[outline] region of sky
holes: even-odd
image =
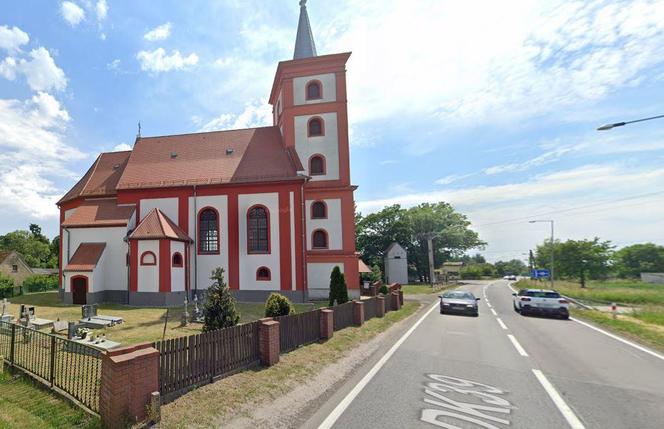
[[[360,187],[355,194],[358,210],[365,214],[395,203],[407,207],[424,202],[446,201],[466,215],[488,245],[481,251],[490,261],[518,258],[549,236],[549,225],[527,223],[534,219],[554,219],[556,239],[603,238],[619,247],[646,241],[664,244],[664,119],[597,132],[601,124],[664,114],[664,1],[556,1],[336,0],[310,0],[307,5],[318,54],[353,51],[347,66],[352,182]],[[299,9],[298,0],[248,0],[135,2],[107,0],[25,1],[0,4],[0,235],[38,222],[49,237],[58,234],[58,212],[55,202],[81,177],[100,152],[131,149],[140,120],[144,136],[271,125],[271,108],[267,102],[277,62],[292,59]]]

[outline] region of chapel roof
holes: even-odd
[[[65,271],[93,271],[102,255],[107,243],[92,243],[84,242],[79,245],[74,254],[65,268]]]
[[[62,224],[63,227],[81,227],[104,226],[108,227],[117,226],[126,226],[135,210],[135,206],[131,205],[125,206],[117,206],[117,199],[105,199],[101,200],[90,200],[85,202],[78,207],[66,218]]]
[[[129,159],[131,151],[123,151],[119,152],[113,152],[101,153],[83,177],[58,201],[58,205],[68,201],[73,200],[79,197],[92,197],[111,196],[116,194],[116,187],[119,180]]]
[[[135,229],[129,237],[131,239],[161,239],[163,238],[187,242],[191,241],[189,236],[159,209],[156,208],[151,210]]]

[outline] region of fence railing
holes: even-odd
[[[72,341],[22,326],[6,322],[0,322],[0,353],[11,365],[15,366],[65,392],[91,410],[95,412],[99,412],[99,405],[101,374],[101,359],[103,352],[93,347]]]
[[[273,318],[280,323],[280,350],[282,353],[290,351],[298,347],[318,341],[321,337],[320,326],[320,309],[307,312]]]
[[[364,313],[364,317],[365,321],[377,316],[377,311],[378,299],[376,296],[371,298],[363,301]]]
[[[349,301],[349,302],[339,305],[330,308],[334,311],[333,316],[333,321],[334,331],[340,330],[353,325],[353,308],[354,304],[353,301]]]
[[[164,400],[172,399],[195,385],[211,383],[215,379],[230,375],[238,371],[258,364],[260,360],[259,345],[259,322],[250,323],[190,336],[160,341],[153,343],[154,347],[160,351],[159,372],[159,380],[160,392]]]

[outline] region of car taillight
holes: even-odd
[[[521,297],[520,300],[523,301],[530,301],[532,300],[528,297]]]
[[[561,304],[568,304],[569,302],[565,299],[559,299],[559,301],[557,301]]]

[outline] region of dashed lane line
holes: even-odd
[[[516,339],[513,335],[509,334],[507,336],[510,340],[517,351],[521,356],[528,357],[529,355]]]
[[[497,312],[492,308],[490,308],[491,311],[494,316],[497,316]]]
[[[568,423],[572,429],[585,429],[585,427],[576,415],[563,399],[555,388],[540,370],[532,369],[532,371],[538,380],[554,403]]]
[[[500,318],[496,318],[497,321],[503,330],[508,330],[507,326],[504,323]]]

